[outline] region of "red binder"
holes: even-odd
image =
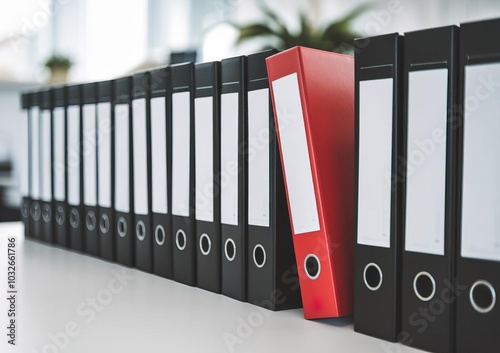
[[[354,60],[349,56],[300,47],[295,47],[266,59],[271,90],[286,189],[305,318],[309,319],[344,316],[352,313],[353,303],[354,184]]]

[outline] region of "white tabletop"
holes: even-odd
[[[305,320],[301,309],[278,312],[273,312],[225,297],[91,257],[33,241],[24,241],[22,223],[1,223],[0,228],[0,327],[4,328],[8,325],[7,288],[6,268],[7,264],[7,237],[17,236],[18,297],[17,302],[18,317],[17,338],[18,346],[13,350],[5,350],[7,338],[4,333],[5,329],[0,330],[0,352],[46,353],[67,352],[116,352],[125,353],[174,352],[333,352],[352,353],[369,352],[378,353],[421,352],[403,345],[390,343],[353,332],[353,317],[311,321]]]

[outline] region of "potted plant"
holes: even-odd
[[[47,68],[51,71],[50,83],[54,84],[57,83],[63,83],[67,81],[68,72],[72,65],[73,64],[70,58],[62,55],[54,54],[46,60],[44,64],[46,68]]]
[[[287,49],[298,45],[323,50],[349,54],[353,52],[353,40],[361,35],[350,29],[353,20],[363,13],[369,8],[370,4],[363,4],[355,8],[343,17],[339,19],[322,26],[317,26],[304,12],[298,13],[300,25],[298,33],[290,30],[282,19],[277,14],[262,3],[260,6],[263,14],[263,20],[259,22],[244,25],[233,23],[229,23],[239,31],[239,35],[237,39],[238,44],[257,38],[264,39],[262,49],[266,49],[277,46],[280,49]]]

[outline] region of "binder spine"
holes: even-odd
[[[56,244],[65,247],[69,247],[68,230],[68,208],[67,197],[68,193],[67,184],[67,128],[66,105],[66,87],[62,86],[54,89],[53,100],[53,127],[52,131],[53,135],[53,166],[54,210],[54,240]]]
[[[31,237],[39,240],[41,236],[41,225],[40,220],[41,216],[40,195],[40,158],[39,149],[40,127],[40,97],[41,93],[38,91],[31,94],[31,101],[29,120],[29,142],[30,164],[30,199],[29,216],[30,214],[29,226]]]
[[[150,96],[152,81],[149,73],[141,73],[134,75],[133,82],[134,86],[132,95],[133,115],[134,151],[134,206],[134,219],[135,225],[134,230],[136,267],[144,271],[149,272],[153,272],[153,238],[151,214],[151,128],[150,101]]]
[[[115,217],[113,209],[114,191],[113,183],[114,179],[115,144],[114,125],[114,81],[102,81],[97,84],[97,130],[99,135],[97,141],[98,166],[97,170],[98,176],[97,180],[98,200],[98,224],[97,228],[100,253],[100,257],[107,260],[114,261],[116,257],[115,244]]]
[[[115,172],[114,184],[115,190],[114,196],[115,218],[115,231],[116,261],[127,266],[135,266],[135,261],[133,211],[133,193],[131,190],[133,184],[133,167],[134,169],[132,154],[133,139],[132,130],[132,109],[131,102],[132,76],[120,78],[115,80],[114,112],[115,140],[114,148],[115,162],[114,160]]]
[[[96,89],[96,83],[83,84],[82,115],[82,136],[83,180],[83,211],[84,219],[83,223],[85,252],[95,256],[99,256],[99,243],[98,232],[99,224],[97,206],[97,143],[97,127],[96,104],[97,100]]]
[[[236,177],[229,185],[221,187],[221,218],[222,250],[222,293],[237,300],[247,301],[247,233],[246,228],[247,220],[246,203],[248,191],[247,158],[247,136],[248,122],[246,108],[247,94],[246,79],[247,61],[245,56],[221,60],[221,173],[237,164]],[[233,140],[235,135],[238,140]],[[238,209],[233,209],[236,204]]]
[[[173,253],[173,268],[174,280],[192,286],[196,285],[196,244],[194,210],[194,102],[194,68],[192,63],[171,65],[172,121],[172,233],[174,246]],[[189,158],[188,169],[186,165],[185,158]],[[189,142],[185,141],[189,136]]]
[[[210,62],[195,65],[195,151],[196,181],[195,190],[196,208],[195,212],[196,224],[197,270],[198,287],[217,293],[221,292],[221,246],[220,213],[220,86],[220,62]],[[211,165],[206,165],[207,161],[211,161]]]
[[[20,186],[22,200],[21,198],[20,211],[22,221],[24,225],[24,230],[25,238],[31,238],[30,219],[30,202],[31,204],[30,193],[30,161],[30,118],[31,100],[32,93],[26,92],[21,95],[21,106],[24,115],[21,121],[23,144],[20,151],[23,153],[22,160],[22,166],[20,179],[21,188]]]
[[[171,211],[171,160],[172,156],[171,131],[171,115],[170,68],[164,67],[150,72],[151,78],[151,100],[150,104],[151,124],[151,155],[153,159],[151,169],[152,183],[151,181],[152,215],[153,257],[153,272],[163,278],[173,279],[173,253]]]
[[[40,204],[41,210],[41,239],[50,243],[53,241],[53,201],[52,196],[53,192],[52,169],[51,170],[52,162],[52,89],[49,88],[42,91],[40,105],[41,110],[40,119],[40,154],[41,200]]]

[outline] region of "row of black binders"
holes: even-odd
[[[497,332],[500,325],[500,308],[496,302],[500,287],[500,155],[500,20],[496,19],[406,33],[402,36],[391,34],[356,40],[356,87],[357,195],[355,262],[355,331],[435,352],[497,352]]]
[[[265,59],[277,52],[272,50],[251,55],[226,59],[219,62],[178,64],[109,81],[47,88],[22,94],[22,106],[26,111],[23,127],[28,154],[24,155],[22,184],[23,200],[21,208],[26,228],[26,236],[154,273],[160,276],[275,310],[301,307],[301,302],[283,179],[274,126]]]

